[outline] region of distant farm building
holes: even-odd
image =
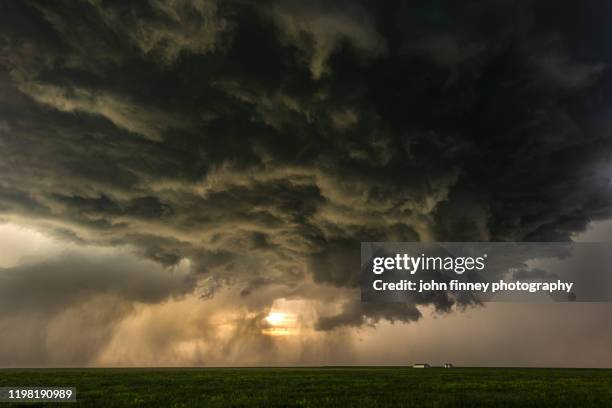
[[[430,364],[426,363],[416,363],[418,364],[413,364],[412,368],[429,368],[431,367]]]
[[[444,363],[444,368],[453,368],[453,364],[449,363]]]

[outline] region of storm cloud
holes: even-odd
[[[2,2],[0,14],[0,218],[77,244],[130,247],[138,255],[167,268],[189,259],[194,280],[205,279],[211,284],[200,289],[206,299],[220,287],[237,287],[246,298],[277,284],[296,297],[304,281],[350,290],[358,286],[360,241],[565,241],[584,229],[590,221],[609,218],[612,207],[610,95],[610,5],[595,1],[578,3],[504,1],[436,2],[363,2],[183,1],[153,0],[139,4],[93,0]],[[382,308],[361,304],[348,297],[344,308],[319,319],[317,328],[324,330],[388,320],[413,321],[422,316],[415,304]],[[453,308],[448,299],[432,305],[442,312]],[[313,291],[301,295],[318,297]]]
[[[108,249],[71,247],[54,253],[26,257],[15,266],[0,269],[0,330],[3,334],[0,340],[0,361],[2,365],[18,366],[55,365],[88,365],[112,338],[117,324],[132,314],[139,305],[155,305],[174,299],[181,299],[194,290],[196,282],[186,265],[181,265],[169,271],[153,261],[142,260],[127,252],[119,252]]]

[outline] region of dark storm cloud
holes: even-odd
[[[169,271],[154,262],[139,259],[129,254],[122,254],[107,250],[74,249],[42,258],[25,259],[19,265],[8,268],[0,268],[0,329],[3,335],[0,341],[0,361],[2,365],[83,365],[91,363],[112,337],[116,325],[133,311],[135,304],[155,304],[174,298],[179,298],[192,291],[197,283],[185,268]]]
[[[135,246],[140,254],[168,266],[189,257],[195,270],[217,276],[225,283],[245,286],[245,295],[268,283],[293,286],[310,275],[318,283],[355,287],[359,269],[350,267],[352,258],[357,262],[360,241],[407,240],[566,240],[593,220],[609,217],[612,199],[609,183],[611,141],[609,48],[612,34],[605,18],[612,11],[602,2],[573,3],[505,1],[479,2],[339,2],[277,2],[153,1],[138,4],[95,0],[72,2],[3,2],[0,14],[0,218],[22,222],[76,242]],[[365,305],[349,305],[338,315],[319,322],[323,329],[384,318],[408,321],[419,317],[413,306],[381,310]]]
[[[364,309],[363,305],[357,301],[344,303],[341,313],[330,317],[322,317],[317,324],[317,329],[322,330],[330,330],[341,326],[358,327],[368,323],[373,325],[382,319],[387,319],[393,321],[409,322],[418,320],[422,315],[416,306],[411,304],[372,304],[367,307],[367,313]]]
[[[140,261],[129,256],[103,256],[87,253],[66,253],[56,259],[50,259],[28,261],[12,268],[0,269],[2,284],[0,288],[0,303],[3,315],[10,315],[19,311],[26,311],[52,313],[91,295],[106,294],[129,300],[151,303],[156,303],[172,295],[180,295],[190,292],[195,284],[194,280],[180,274],[166,273],[163,268],[150,261]]]

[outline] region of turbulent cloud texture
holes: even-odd
[[[413,321],[421,315],[415,304],[383,308],[360,304],[349,294],[359,283],[359,241],[568,240],[592,221],[609,217],[612,206],[609,157],[612,150],[610,111],[610,6],[599,1],[577,3],[504,1],[432,2],[348,2],[200,1],[154,0],[139,3],[94,0],[2,2],[0,13],[0,219],[27,226],[77,244],[131,247],[138,255],[167,268],[187,259],[202,297],[210,298],[221,287],[237,288],[245,299],[276,286],[289,295],[320,299],[317,290],[302,291],[304,282],[345,289],[345,305],[319,318],[316,327],[323,330],[374,323],[381,320]],[[154,299],[157,287],[122,288],[121,277],[99,272],[118,285],[112,290],[100,279],[90,290],[124,295],[143,301]],[[452,309],[451,298],[434,301],[439,311]],[[39,271],[21,266],[21,280]],[[60,268],[60,277],[68,279],[69,270]]]

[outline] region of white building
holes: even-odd
[[[413,364],[412,368],[429,368],[431,367],[430,364],[426,363],[416,363],[418,364]]]

